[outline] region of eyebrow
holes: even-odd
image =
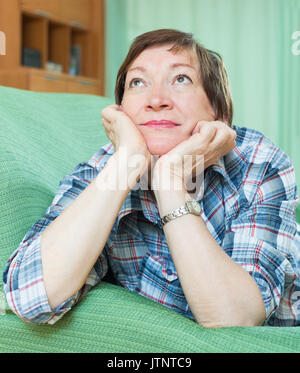
[[[128,70],[128,73],[132,71],[136,71],[137,70],[138,71],[145,72],[146,70],[144,67],[138,66],[137,67],[131,68]]]
[[[187,67],[192,69],[195,70],[196,70],[192,65],[183,63],[175,63],[171,65],[171,68],[183,67]]]
[[[171,68],[174,69],[178,67],[187,67],[192,69],[196,71],[196,69],[191,65],[183,63],[175,63],[170,65]],[[128,73],[134,71],[138,70],[136,71],[146,72],[146,69],[144,67],[140,66],[135,66],[137,67],[130,68],[128,71]]]

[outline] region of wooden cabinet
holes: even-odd
[[[17,70],[10,70],[0,71],[0,80],[3,84],[2,85],[23,89],[26,89],[39,92],[59,92],[101,95],[101,86],[98,80],[81,77],[74,77],[67,74],[59,74],[40,70],[32,68],[21,68]]]
[[[91,24],[92,12],[92,0],[66,0],[61,3],[62,10],[62,14],[64,14],[67,22],[68,22],[73,26],[81,28],[89,28]]]
[[[31,48],[37,50],[41,53],[41,63],[43,68],[45,66],[48,58],[48,22],[45,18],[28,15],[22,17],[22,37],[21,54],[22,52],[22,48]]]
[[[62,4],[63,0],[21,0],[21,9],[25,11],[34,13],[38,15],[43,16],[50,19],[61,19],[62,15],[61,6],[61,2]]]
[[[74,26],[88,29],[91,23],[93,6],[92,0],[21,0],[21,6],[23,10],[37,14],[53,20],[64,22]]]
[[[100,91],[100,84],[91,80],[83,79],[79,79],[77,80],[69,80],[67,84],[67,87],[69,92],[78,93],[82,93],[98,95]]]
[[[47,52],[48,60],[58,63],[62,66],[64,73],[68,73],[70,66],[70,53],[69,49],[71,44],[71,31],[69,27],[63,24],[52,22],[50,22],[48,29],[48,48]]]
[[[68,88],[67,87],[67,81],[58,76],[56,76],[53,74],[41,72],[34,71],[30,71],[26,74],[28,74],[28,89],[33,91],[42,92],[67,92]]]
[[[5,56],[0,56],[0,85],[6,85],[24,89],[47,92],[63,92],[86,93],[104,95],[104,0],[0,0],[0,31],[4,32],[6,36],[7,52]],[[37,51],[40,57],[40,68],[34,68],[23,65],[22,52],[26,48]],[[72,46],[77,49],[80,68],[76,76],[71,75],[71,54]],[[63,70],[61,74],[47,71],[48,62],[59,64]]]

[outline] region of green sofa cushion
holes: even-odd
[[[263,327],[206,329],[196,324],[192,321],[161,305],[120,287],[107,283],[103,283],[89,292],[76,307],[52,326],[41,326],[24,323],[9,312],[5,317],[0,317],[0,352],[32,352],[45,353],[50,352],[77,353],[135,353],[234,353],[255,352],[266,353],[279,352],[284,353],[300,351],[300,337],[298,328],[281,328]]]
[[[3,272],[5,262],[13,249],[17,247],[24,235],[35,221],[44,215],[46,208],[51,204],[60,180],[65,174],[70,173],[77,164],[90,158],[94,152],[108,141],[101,124],[101,109],[111,103],[111,100],[95,96],[64,94],[45,94],[0,87],[0,141],[1,145],[0,166],[0,185],[1,189],[0,204],[1,208],[0,227],[0,270]]]
[[[54,325],[34,325],[23,322],[8,309],[1,312],[2,292],[0,300],[0,352],[108,352],[112,353],[129,352],[156,352],[300,352],[300,328],[289,328],[267,327],[206,329],[160,304],[105,281],[91,290],[76,306]],[[72,170],[77,164],[90,158],[95,151],[108,141],[101,125],[101,109],[113,102],[108,98],[86,95],[39,93],[0,87],[0,269],[2,274],[8,258],[18,245],[33,223],[43,215],[53,198],[61,178]]]

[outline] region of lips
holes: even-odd
[[[173,128],[179,126],[180,124],[167,120],[151,120],[153,121],[149,121],[141,125],[154,128]]]

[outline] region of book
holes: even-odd
[[[71,56],[69,74],[72,75],[81,75],[81,46],[79,45],[72,45],[71,50]]]
[[[54,72],[61,73],[63,72],[63,67],[62,65],[51,61],[47,61],[46,64],[46,70],[50,72]]]
[[[27,48],[23,47],[22,50],[22,65],[25,66],[40,68],[41,68],[41,52],[38,50],[30,48]]]

